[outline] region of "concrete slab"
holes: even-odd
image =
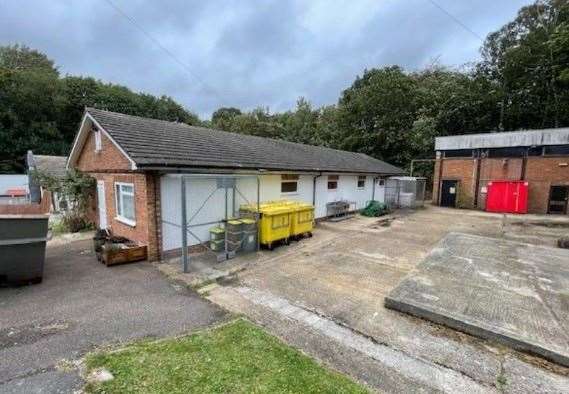
[[[569,367],[569,251],[500,239],[450,232],[430,253],[420,265],[385,298],[385,306],[442,324],[476,336],[500,342],[519,350],[535,354]]]

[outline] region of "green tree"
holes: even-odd
[[[362,77],[358,77],[352,85],[342,93],[338,107],[338,126],[342,129],[344,140],[341,147],[345,149],[361,152],[400,165],[407,163],[411,157],[406,145],[419,109],[417,82],[396,65],[379,69],[366,70]]]
[[[567,31],[566,25],[569,20],[569,5],[567,0],[541,0],[521,9],[514,20],[488,36],[482,48],[483,61],[479,69],[500,86],[500,129],[509,130],[529,128],[558,127],[569,123],[567,108],[569,104],[567,90],[562,78],[568,71],[566,38]]]
[[[123,86],[104,83],[93,78],[68,76],[61,78],[53,62],[46,55],[26,47],[15,45],[0,48],[0,172],[22,172],[24,168],[24,157],[27,149],[39,154],[67,155],[70,149],[85,107],[92,107],[129,114],[197,125],[201,124],[200,119],[167,96],[156,97],[148,94],[136,93]]]

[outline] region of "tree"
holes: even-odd
[[[240,109],[233,107],[222,107],[217,110],[213,112],[211,121],[213,126],[222,130],[228,128],[228,127],[236,116],[243,114]]]
[[[500,129],[511,130],[533,128],[556,127],[569,123],[567,108],[569,103],[566,87],[561,76],[568,72],[569,65],[567,61],[568,48],[564,45],[566,34],[566,25],[569,20],[569,5],[566,0],[538,0],[533,4],[522,8],[514,20],[488,36],[482,48],[483,61],[479,66],[489,79],[500,85]]]
[[[344,134],[344,141],[341,147],[345,149],[361,152],[400,165],[407,163],[410,158],[410,152],[406,147],[409,135],[418,112],[417,82],[397,66],[365,71],[362,77],[358,77],[352,85],[342,93],[338,106],[338,124]]]
[[[0,47],[0,69],[5,69],[15,71],[33,71],[48,74],[53,74],[53,76],[58,76],[59,72],[55,67],[53,61],[49,59],[46,55],[25,46],[14,45],[12,46],[8,46]]]
[[[196,125],[201,124],[198,117],[167,96],[156,97],[148,94],[136,93],[123,86],[104,83],[93,78],[68,76],[61,78],[53,63],[46,55],[26,47],[15,45],[0,48],[0,158],[0,172],[22,172],[24,168],[24,157],[28,149],[40,154],[63,155],[68,154],[85,108],[92,107],[123,113]]]

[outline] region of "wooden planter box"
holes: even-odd
[[[102,247],[101,260],[106,266],[110,266],[120,264],[128,263],[145,260],[147,259],[147,246],[130,245],[125,248],[115,248],[106,245]]]

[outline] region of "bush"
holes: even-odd
[[[66,230],[71,233],[89,230],[93,229],[93,225],[82,215],[76,214],[78,213],[71,213],[67,214],[63,217],[61,222]]]
[[[360,213],[364,216],[373,217],[377,217],[385,215],[385,214],[389,213],[389,210],[386,204],[376,201],[370,201],[367,205]]]

